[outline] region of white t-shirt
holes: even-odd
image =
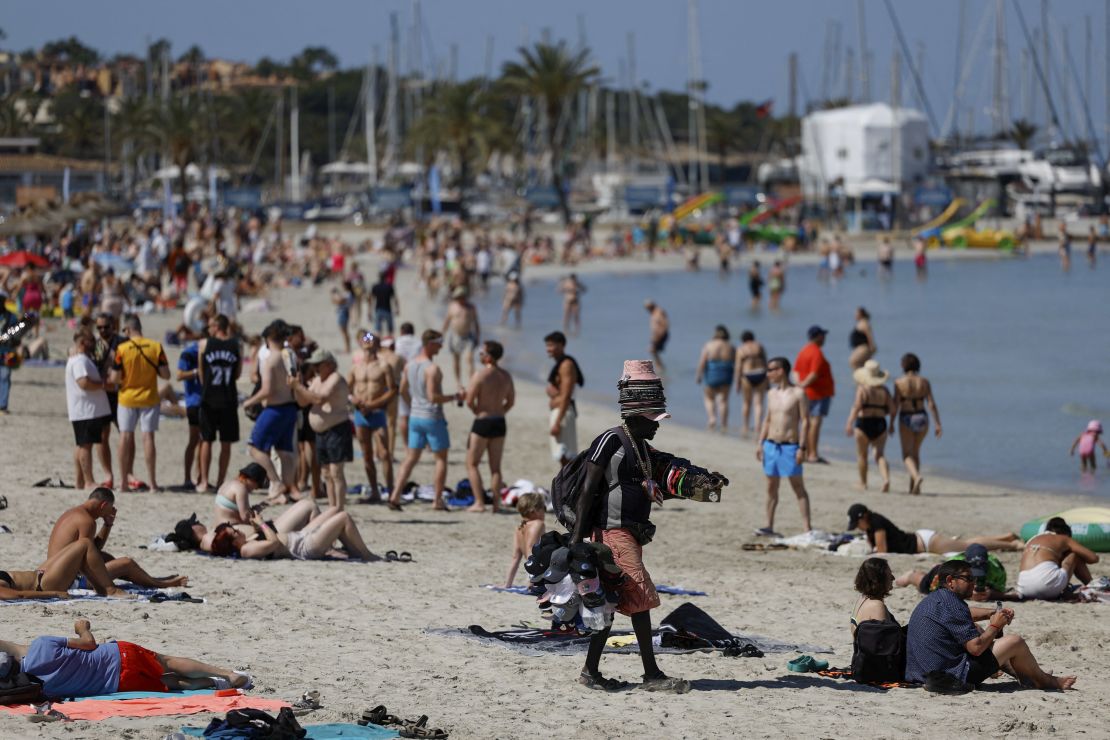
[[[203,316],[203,312],[208,303],[204,297],[197,295],[189,299],[183,311],[183,322],[189,329],[195,332],[202,332],[205,326],[205,322]]]
[[[410,361],[419,354],[422,348],[422,344],[420,339],[414,335],[398,335],[395,340],[394,350],[399,355]]]
[[[66,367],[65,381],[68,416],[71,421],[94,419],[110,415],[111,412],[107,395],[103,389],[92,391],[85,391],[78,385],[77,379],[87,377],[92,381],[101,382],[101,378],[95,364],[86,354],[76,354],[68,359]]]

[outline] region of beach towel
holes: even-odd
[[[302,728],[307,732],[305,736],[306,740],[345,740],[350,739],[381,740],[400,737],[397,730],[375,725],[362,726],[357,724],[335,723],[325,724],[302,724]],[[181,727],[181,732],[188,736],[203,737],[204,728],[189,726]]]
[[[529,587],[523,586],[516,586],[504,587],[491,584],[484,584],[480,586],[482,588],[496,592],[510,593],[524,595],[531,595]]]
[[[814,671],[816,674],[823,677],[848,680],[853,680],[852,668],[835,668],[831,667],[825,670]],[[923,684],[918,684],[906,682],[891,682],[887,683],[867,682],[856,682],[869,686],[884,690],[895,688],[920,688]]]
[[[707,592],[685,589],[677,586],[657,585],[656,588],[657,592],[665,594],[691,596],[706,596]],[[517,594],[524,595],[532,595],[529,587],[523,586],[517,586],[505,587],[492,584],[482,584],[481,587],[491,591]]]
[[[81,601],[91,601],[117,603],[165,603],[172,602],[195,603],[206,603],[206,599],[194,597],[187,593],[174,589],[144,589],[139,587],[129,588],[124,584],[123,589],[135,594],[138,598],[130,598],[103,596],[97,594],[94,590],[82,588],[72,588],[68,590],[69,598],[43,599],[18,599],[0,600],[0,606],[23,604],[46,604],[57,605],[75,603]]]
[[[197,714],[202,712],[223,713],[233,709],[251,708],[274,712],[291,705],[283,701],[239,694],[218,696],[213,693],[196,694],[164,693],[142,698],[128,699],[79,699],[54,706],[71,720],[98,720],[114,717],[147,717]],[[35,713],[30,705],[15,706],[0,706],[0,711],[21,715]]]

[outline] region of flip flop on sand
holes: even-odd
[[[644,680],[640,686],[642,690],[653,692],[663,692],[681,694],[688,693],[691,689],[691,684],[689,680],[675,677],[669,677],[661,672],[651,677],[644,676]]]
[[[131,492],[147,492],[151,490],[150,486],[144,482],[136,479],[126,482],[127,490]]]
[[[371,709],[363,712],[358,724],[364,726],[371,724],[382,726],[389,725],[399,725],[404,724],[402,720],[394,715],[389,714],[384,705],[379,705]]]
[[[622,691],[632,687],[629,682],[618,679],[605,677],[599,674],[593,675],[583,671],[578,678],[578,683],[590,689],[612,692]]]

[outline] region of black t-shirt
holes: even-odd
[[[201,397],[202,404],[211,408],[235,408],[238,402],[236,382],[241,356],[240,343],[233,339],[223,340],[216,338],[209,338],[206,343],[203,358],[203,371]]]
[[[645,524],[649,523],[652,501],[643,486],[644,475],[633,451],[624,441],[625,437],[619,426],[608,430],[594,440],[586,460],[601,466],[604,470],[603,483],[605,490],[597,509],[594,522],[595,526],[604,529],[628,528],[629,524]],[[640,452],[650,469],[652,449],[646,443],[640,442]]]
[[[885,530],[886,534],[887,549],[889,553],[912,554],[917,554],[917,540],[916,533],[908,533],[901,530],[885,517],[875,512],[870,512],[869,517],[871,529],[867,531],[867,537],[870,544],[874,547],[875,543],[874,535],[876,531]]]
[[[374,306],[375,310],[384,311],[392,311],[392,301],[395,294],[394,286],[384,282],[379,282],[372,287],[371,292],[374,302]]]

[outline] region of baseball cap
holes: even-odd
[[[978,544],[973,544],[968,546],[964,553],[964,558],[971,568],[972,576],[976,578],[984,577],[987,573],[988,557],[988,552],[985,546]]]
[[[864,504],[856,503],[851,505],[848,511],[849,522],[848,529],[851,530],[856,528],[861,517],[870,512]]]
[[[268,477],[264,468],[259,463],[251,463],[239,470],[239,475],[248,479],[255,483],[259,488],[264,487],[269,485]]]
[[[549,568],[542,574],[542,580],[551,583],[557,583],[563,580],[568,574],[570,570],[570,550],[565,547],[561,547],[552,553],[549,563]]]
[[[820,326],[815,324],[810,326],[807,331],[807,335],[808,339],[812,340],[820,336],[826,335],[828,331]]]
[[[335,362],[334,357],[331,352],[321,348],[318,348],[306,359],[305,364],[314,365],[326,362]]]

